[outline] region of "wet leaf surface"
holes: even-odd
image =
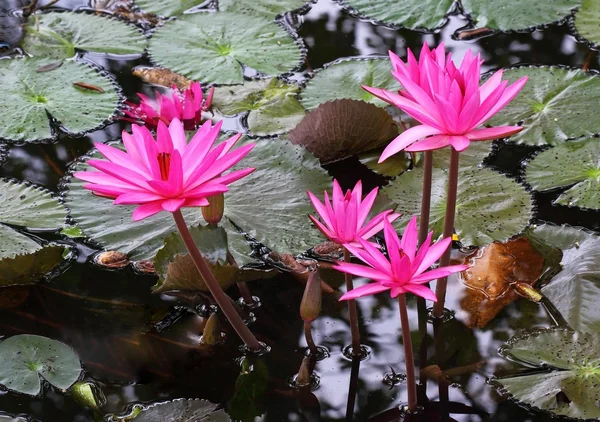
[[[135,0],[135,5],[142,9],[145,12],[167,17],[178,16],[183,14],[187,10],[206,3],[206,0],[164,0],[158,1],[152,0]]]
[[[255,417],[261,416],[264,412],[266,408],[265,403],[265,394],[267,391],[269,380],[269,373],[268,368],[262,360],[249,357],[244,357],[241,363],[241,371],[236,381],[234,395],[227,405],[228,414],[235,420],[248,421],[253,421]]]
[[[596,48],[597,48],[600,43],[600,32],[598,28],[600,24],[600,2],[593,0],[582,0],[581,4],[575,13],[573,21],[577,35],[583,38]]]
[[[284,13],[302,8],[311,2],[304,0],[218,0],[218,5],[219,11],[227,11],[273,18]]]
[[[135,408],[131,414],[127,416],[122,416],[112,415],[113,420],[120,421],[149,422],[230,422],[231,420],[224,410],[218,409],[218,405],[212,403],[206,400],[192,399],[176,399],[171,401],[159,403],[154,403],[150,405]]]

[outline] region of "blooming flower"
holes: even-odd
[[[384,221],[384,231],[385,241],[389,258],[385,257],[381,251],[366,241],[359,239],[362,249],[351,245],[346,246],[349,251],[368,266],[349,263],[339,263],[333,267],[342,272],[369,278],[375,281],[352,290],[344,294],[340,300],[348,300],[389,290],[392,297],[409,292],[435,302],[437,299],[433,291],[422,284],[432,280],[447,276],[454,273],[466,270],[469,265],[458,265],[441,267],[427,271],[430,266],[439,259],[451,244],[451,238],[446,238],[431,245],[433,232],[430,232],[425,242],[417,249],[418,230],[415,217],[413,217],[406,228],[401,241],[389,221]]]
[[[410,128],[402,133],[387,146],[379,160],[379,163],[402,150],[411,151],[422,151],[439,149],[450,145],[458,151],[462,151],[468,147],[471,141],[491,140],[510,136],[522,130],[522,126],[501,126],[486,128],[479,127],[497,113],[517,95],[527,81],[525,76],[509,86],[507,80],[502,81],[503,71],[499,70],[480,86],[480,67],[483,62],[478,54],[475,58],[469,49],[465,55],[459,68],[454,65],[449,52],[446,57],[443,43],[432,51],[424,43],[418,63],[410,49],[407,52],[407,65],[393,52],[389,52],[393,69],[392,73],[404,88],[396,93],[377,88],[363,86],[364,89],[381,99],[398,107],[422,124]]]
[[[332,201],[330,201],[327,191],[324,192],[324,204],[317,199],[315,195],[307,191],[308,195],[313,206],[323,221],[322,223],[312,215],[308,216],[318,229],[330,240],[341,245],[352,244],[359,247],[358,239],[367,239],[371,237],[382,229],[384,221],[393,221],[401,215],[390,210],[382,212],[365,224],[366,219],[377,196],[378,188],[373,189],[362,201],[362,184],[360,180],[352,191],[347,190],[345,196],[338,182],[334,179]]]
[[[153,215],[161,211],[175,212],[184,207],[200,207],[210,205],[206,198],[228,191],[227,185],[251,173],[255,169],[247,168],[221,175],[241,160],[253,148],[254,144],[245,145],[233,151],[229,151],[242,135],[238,134],[214,147],[221,125],[221,121],[213,126],[210,121],[204,122],[188,144],[183,125],[178,119],[174,119],[168,127],[161,121],[158,125],[156,140],[145,126],[132,125],[132,136],[124,131],[122,135],[125,151],[100,143],[94,144],[107,160],[91,159],[87,163],[99,171],[83,171],[74,173],[74,176],[88,182],[84,187],[101,196],[115,199],[114,205],[140,205],[133,211],[133,219],[137,221]]]
[[[170,96],[157,93],[154,100],[140,93],[136,94],[142,99],[139,105],[131,102],[126,102],[127,107],[124,111],[125,115],[123,119],[133,123],[144,124],[151,129],[156,129],[160,120],[168,125],[174,119],[178,119],[183,122],[185,130],[193,130],[201,123],[203,111],[207,111],[211,106],[214,91],[214,87],[211,88],[205,101],[204,99],[201,86],[198,82],[193,82],[189,89],[182,91],[173,86]]]

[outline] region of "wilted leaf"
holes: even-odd
[[[147,83],[166,87],[170,88],[174,85],[181,90],[189,89],[193,81],[178,73],[171,71],[170,69],[154,67],[142,67],[138,66],[132,70],[132,74],[138,77]]]
[[[229,414],[234,420],[249,421],[253,421],[255,417],[262,415],[264,413],[266,406],[264,395],[268,387],[269,377],[268,369],[263,360],[246,357],[242,360],[241,367],[241,371],[236,381],[234,397],[228,402],[227,409]]]

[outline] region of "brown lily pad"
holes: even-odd
[[[174,86],[181,90],[189,89],[193,81],[178,73],[172,71],[166,68],[150,67],[138,66],[132,70],[132,74],[138,77],[147,83],[166,87],[170,88]]]
[[[391,116],[384,110],[372,104],[357,100],[347,99],[340,99],[321,104],[307,115],[303,119],[288,136],[292,143],[301,145],[314,154],[324,164],[341,160],[386,145],[398,135],[398,129]]]

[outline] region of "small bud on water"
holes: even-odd
[[[318,317],[321,311],[322,299],[321,281],[319,271],[319,269],[312,271],[307,282],[300,307],[300,315],[305,322],[312,322]]]
[[[202,335],[202,343],[208,345],[214,345],[219,344],[223,340],[220,326],[218,314],[213,312],[208,319]]]
[[[224,212],[224,196],[222,193],[207,198],[209,205],[201,208],[203,218],[211,225],[217,225],[221,220],[223,216]]]
[[[298,374],[296,378],[296,383],[298,387],[304,387],[310,385],[311,382],[310,359],[309,357],[304,357],[301,364]]]

